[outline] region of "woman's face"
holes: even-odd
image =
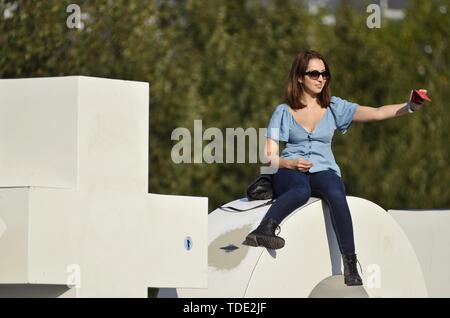
[[[303,77],[299,77],[298,81],[302,84],[304,90],[310,94],[313,95],[319,94],[322,90],[324,86],[327,79],[322,75],[318,76],[315,80],[312,75],[304,75]],[[321,59],[310,59],[309,63],[305,73],[314,71],[323,72],[327,71],[325,65]]]

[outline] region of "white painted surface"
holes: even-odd
[[[0,79],[0,187],[21,186],[40,186],[74,188],[77,184],[77,139],[78,89],[79,77],[19,79]]]
[[[449,269],[450,259],[450,210],[389,210],[388,212],[402,228],[408,237],[412,245],[421,265],[430,297],[450,297],[450,273]]]
[[[28,256],[27,252],[28,238],[28,209],[29,203],[27,193],[20,188],[0,189],[0,221],[2,230],[0,237],[0,283],[8,284],[9,283],[23,283],[27,282],[27,268]]]
[[[188,289],[178,288],[175,293],[180,297],[308,297],[315,288],[328,277],[339,274],[336,270],[336,247],[334,234],[330,224],[326,222],[328,210],[321,200],[312,197],[309,202],[285,219],[281,226],[282,230],[280,236],[286,239],[286,247],[276,251],[241,245],[248,232],[256,227],[269,207],[240,213],[215,210],[210,214],[209,245],[209,284],[207,289]],[[402,229],[386,211],[372,202],[356,197],[347,197],[353,220],[357,253],[363,269],[364,291],[369,297],[427,297],[427,292],[421,268],[413,249]],[[375,272],[367,272],[375,264],[381,271],[379,288],[374,283]],[[238,200],[226,205],[242,207],[254,204]],[[336,286],[343,291],[351,287],[346,287],[341,277],[341,286]],[[163,290],[161,296],[169,293]],[[222,248],[228,247],[228,252]],[[237,247],[230,250],[230,246]]]
[[[196,288],[206,288],[208,284],[208,199],[188,196],[181,196],[149,194],[149,201],[151,214],[147,235],[149,242],[144,243],[151,248],[151,269],[148,273],[149,277],[149,287],[177,287],[181,285]],[[186,237],[191,237],[193,247],[187,251],[184,244]]]
[[[148,107],[149,89],[146,83],[73,76],[75,77],[0,80],[0,222],[0,285],[0,295],[6,296],[19,294],[50,297],[57,295],[65,297],[147,297],[147,287],[180,287],[205,288],[207,284],[207,198],[148,194]],[[80,288],[67,289],[67,284],[74,284],[79,276]],[[185,239],[189,236],[193,245],[189,251],[185,249]]]
[[[78,138],[79,183],[82,188],[131,192],[146,194],[148,190],[148,156],[149,114],[149,90],[148,83],[117,80],[107,80],[99,78],[79,77],[78,83],[79,87]]]

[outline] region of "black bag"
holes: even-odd
[[[246,194],[249,201],[254,200],[265,200],[273,198],[272,179],[272,175],[268,174],[262,174],[257,178],[247,187]]]
[[[274,195],[272,185],[272,174],[263,174],[258,177],[248,186],[246,191],[246,195],[249,201],[256,200],[266,200],[271,199],[264,203],[251,208],[245,209],[239,209],[229,206],[221,207],[219,208],[226,211],[230,210],[238,212],[243,212],[251,210],[272,204],[274,200]]]

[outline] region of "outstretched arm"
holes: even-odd
[[[379,107],[359,106],[356,111],[352,121],[359,122],[363,122],[372,121],[383,120],[396,117],[401,116],[408,113],[408,102],[398,104],[386,105]],[[421,109],[426,103],[419,104],[413,103],[410,106],[413,111]],[[421,91],[427,92],[425,89],[421,89]]]

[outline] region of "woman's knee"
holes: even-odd
[[[345,199],[346,197],[346,190],[344,185],[342,181],[337,179],[335,183],[332,183],[328,185],[328,186],[313,190],[318,191],[324,196],[331,200],[336,200]]]
[[[311,189],[308,187],[295,187],[291,190],[294,195],[295,200],[300,204],[303,204],[310,198],[311,194]]]
[[[340,189],[333,189],[324,194],[325,198],[331,203],[338,203],[342,202],[346,200],[346,192]]]
[[[340,200],[340,199],[344,199],[348,196],[345,193],[344,189],[338,188],[334,188],[336,189],[331,189],[327,191],[326,196],[331,199]]]

